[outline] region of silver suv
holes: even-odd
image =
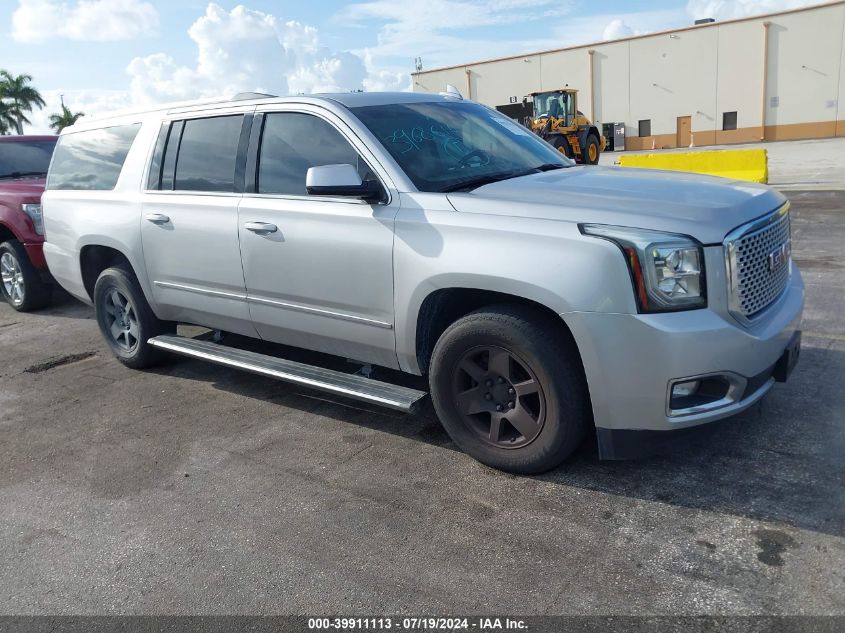
[[[594,426],[601,458],[622,458],[648,452],[691,429],[747,409],[787,376],[798,358],[804,286],[790,255],[790,219],[788,201],[768,187],[680,173],[577,166],[523,127],[487,107],[453,97],[417,94],[351,94],[280,98],[249,94],[226,100],[83,120],[63,133],[54,156],[43,201],[47,240],[44,249],[53,276],[73,295],[95,306],[99,326],[113,353],[129,368],[148,367],[168,350],[410,412],[429,392],[438,416],[457,445],[485,464],[519,473],[540,472],[560,464]],[[356,360],[362,369],[354,373],[266,354],[210,336],[188,338],[175,335],[177,322]],[[417,388],[373,378],[373,366],[420,376]]]

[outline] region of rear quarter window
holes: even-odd
[[[59,139],[50,168],[46,189],[51,190],[109,190],[114,189],[133,141],[141,127],[139,123],[67,134]]]

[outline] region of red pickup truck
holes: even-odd
[[[47,171],[57,139],[55,136],[1,136],[0,141],[0,294],[16,311],[29,311],[44,307],[50,300],[53,285],[43,253],[44,230],[41,209],[41,196],[45,188]]]

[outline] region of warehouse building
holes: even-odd
[[[413,74],[414,91],[439,92],[451,83],[469,98],[498,108],[518,120],[525,115],[523,100],[528,93],[569,87],[579,89],[579,109],[598,124],[622,124],[625,149],[646,149],[845,136],[845,0],[794,10],[728,21],[697,24],[685,28],[597,43],[417,72]]]

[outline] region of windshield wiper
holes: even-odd
[[[556,163],[546,163],[534,168],[537,170],[543,172],[560,169],[567,167],[567,165]]]
[[[6,174],[0,175],[0,179],[11,178],[17,178],[33,176],[42,176],[46,175],[46,172],[34,171],[29,172],[13,172]]]
[[[528,170],[511,172],[502,172],[485,175],[463,180],[448,186],[439,191],[446,193],[460,191],[470,191],[484,185],[532,174],[538,171],[534,168]]]

